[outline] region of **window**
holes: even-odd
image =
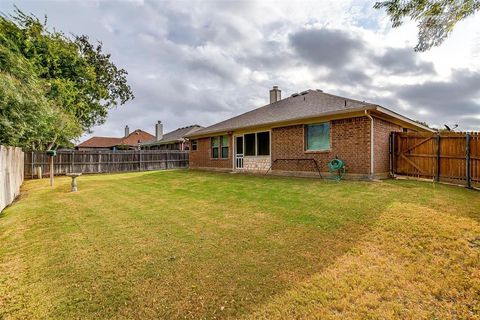
[[[257,155],[270,155],[270,136],[269,132],[261,132],[257,133]]]
[[[305,147],[307,151],[315,151],[330,150],[330,125],[327,121],[326,123],[306,125],[305,128]]]
[[[244,135],[245,147],[245,156],[255,156],[256,154],[256,149],[255,151],[256,143],[256,134],[254,133],[250,134],[248,134]]]
[[[192,151],[196,151],[197,149],[197,140],[193,140],[192,139],[191,144]]]
[[[245,156],[261,156],[270,155],[270,134],[267,130],[267,132],[261,132],[248,134],[244,135],[245,152]]]
[[[220,137],[221,141],[221,157],[224,159],[228,158],[229,141],[229,137],[227,136],[222,136]]]
[[[218,158],[219,154],[219,137],[212,137],[211,140],[212,154],[212,158]]]

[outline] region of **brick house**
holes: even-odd
[[[186,135],[191,134],[203,128],[202,126],[196,125],[192,125],[174,130],[168,133],[163,134],[163,124],[159,120],[155,127],[156,135],[154,139],[149,141],[144,142],[139,145],[142,150],[175,150],[188,151],[190,148],[190,143],[185,137]]]
[[[92,137],[76,146],[75,149],[80,151],[99,150],[114,150],[135,149],[139,149],[140,144],[146,141],[154,139],[156,137],[149,133],[142,130],[138,129],[131,133],[130,134],[128,124],[125,128],[125,133],[124,137],[102,137],[96,136]]]
[[[192,145],[188,165],[193,169],[203,169],[260,173],[265,172],[271,167],[272,173],[294,175],[318,175],[315,161],[323,174],[328,171],[327,163],[336,157],[344,161],[348,178],[387,178],[389,173],[389,136],[391,131],[432,131],[431,129],[401,115],[381,106],[325,93],[320,90],[308,90],[281,100],[281,92],[275,85],[270,92],[270,104],[199,130],[187,135]]]

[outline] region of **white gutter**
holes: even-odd
[[[370,178],[373,179],[374,177],[374,121],[372,117],[368,112],[368,110],[365,110],[365,114],[371,121],[370,140]]]

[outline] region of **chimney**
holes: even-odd
[[[158,141],[162,140],[163,136],[163,123],[162,125],[161,121],[157,121],[159,122],[155,125],[156,141]]]
[[[273,87],[270,91],[270,103],[273,103],[278,101],[281,100],[281,90],[278,89],[278,86],[273,86]]]
[[[126,138],[129,134],[129,128],[127,124],[125,127],[125,136]]]

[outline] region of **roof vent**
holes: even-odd
[[[307,91],[304,91],[299,94],[304,95],[305,95],[309,93],[308,89]]]
[[[319,92],[323,93],[323,90],[320,89],[316,89],[317,92]]]
[[[300,95],[297,93],[295,93],[290,96],[292,97],[296,97]]]

